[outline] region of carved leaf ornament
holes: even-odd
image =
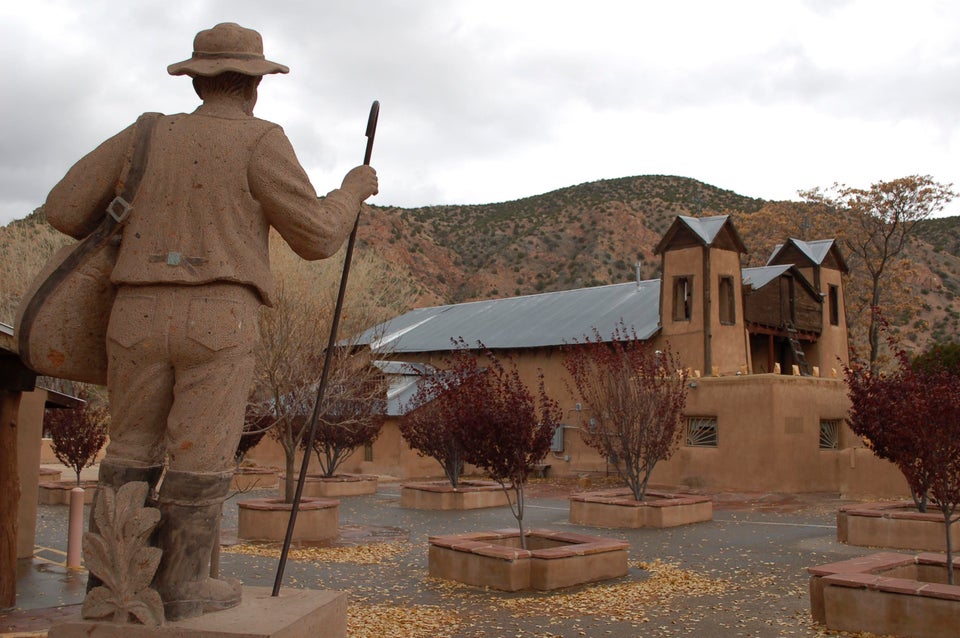
[[[160,562],[162,550],[149,545],[150,537],[160,519],[160,510],[145,505],[149,487],[146,482],[129,482],[116,491],[106,486],[101,486],[102,493],[93,514],[99,533],[89,532],[83,536],[83,553],[88,569],[103,581],[103,585],[92,589],[83,601],[82,616],[88,619],[107,618],[114,622],[123,623],[130,622],[130,617],[147,626],[157,626],[163,623],[164,616],[163,603],[157,591],[149,587]]]

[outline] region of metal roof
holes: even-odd
[[[394,361],[375,361],[374,364],[390,377],[386,398],[386,415],[391,416],[401,416],[406,413],[406,409],[418,388],[422,377],[436,369],[431,366],[417,363]]]
[[[748,285],[755,289],[761,288],[792,268],[792,264],[779,265],[749,268],[741,269],[743,285]]]
[[[564,345],[591,336],[595,328],[602,337],[609,337],[621,321],[641,339],[649,339],[659,330],[660,279],[594,287],[417,309],[373,327],[359,336],[356,343],[369,346],[376,351],[399,353],[447,351],[454,347],[452,340],[461,337],[471,346],[481,342],[490,349],[527,348]]]
[[[18,349],[16,341],[14,337],[14,328],[8,324],[0,323],[0,349],[8,351],[14,354],[18,354]]]
[[[712,245],[715,238],[729,218],[726,214],[719,216],[711,216],[699,218],[688,216],[679,216],[676,218],[681,220],[692,230],[701,237],[706,245]]]
[[[767,263],[770,264],[787,244],[792,244],[815,264],[821,265],[836,241],[832,239],[807,241],[791,238],[783,244],[776,245]]]

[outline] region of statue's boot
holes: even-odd
[[[209,564],[214,543],[219,542],[219,523],[223,504],[229,489],[232,473],[198,473],[167,470],[160,490],[159,505],[161,516],[158,532],[158,546],[164,551],[153,584],[163,600],[166,620],[175,620],[198,616],[206,612],[228,609],[239,604],[241,597],[240,582],[210,578]]]
[[[88,525],[88,532],[98,535],[100,531],[95,518],[92,514],[96,509],[102,497],[102,487],[108,487],[116,491],[129,482],[141,481],[149,484],[148,498],[144,505],[149,506],[155,506],[149,495],[153,493],[163,471],[163,465],[143,466],[138,466],[115,460],[105,459],[99,464],[98,487],[94,495]],[[86,590],[88,592],[94,588],[103,584],[100,578],[91,572],[88,575]]]

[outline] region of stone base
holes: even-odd
[[[281,498],[256,498],[238,501],[238,538],[243,540],[264,541],[280,541],[284,540],[293,504],[284,503]],[[292,536],[293,541],[319,542],[337,538],[339,534],[339,501],[330,499],[302,498]]]
[[[294,589],[281,589],[279,597],[272,597],[270,587],[243,587],[242,603],[233,609],[205,614],[199,617],[167,623],[159,627],[151,628],[136,624],[119,624],[89,621],[78,618],[51,627],[47,638],[347,638],[347,594],[340,592]]]
[[[527,549],[521,549],[519,529],[508,529],[489,532],[472,533],[429,538],[429,576],[477,586],[483,586],[505,591],[536,590],[546,591],[619,577],[627,573],[628,544],[624,541],[594,537],[575,533],[534,530],[527,532]]]
[[[40,504],[49,505],[69,505],[71,496],[72,489],[78,486],[76,480],[68,480],[66,481],[51,481],[39,483],[38,500]],[[91,504],[97,488],[98,482],[95,480],[82,480],[79,486],[84,489],[84,504]]]
[[[837,527],[838,541],[857,546],[942,552],[946,550],[946,538],[943,515],[931,504],[927,513],[920,513],[912,501],[902,501],[851,505],[839,508],[837,516]],[[960,526],[954,525],[951,529],[951,542],[954,551],[960,550]]]
[[[684,525],[712,520],[712,502],[709,497],[666,493],[648,489],[645,501],[636,501],[628,488],[619,488],[612,490],[608,490],[574,495],[570,497],[570,508],[569,519],[571,523],[585,526],[611,528],[664,528]]]
[[[497,483],[486,481],[461,481],[460,486],[455,489],[447,482],[429,482],[407,483],[401,487],[401,507],[413,509],[434,510],[465,510],[505,506],[509,505],[507,494]]]
[[[946,559],[945,555],[925,553],[916,556],[891,553],[879,553],[859,558],[809,568],[811,613],[814,620],[832,630],[928,638],[956,635],[957,621],[960,616],[960,585],[947,585]],[[960,574],[960,558],[954,562],[954,575]]]

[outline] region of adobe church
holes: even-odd
[[[396,426],[416,388],[419,368],[443,365],[455,338],[511,354],[529,384],[542,369],[549,394],[560,401],[566,418],[543,465],[550,476],[615,472],[605,458],[583,444],[579,432],[591,418],[570,389],[562,363],[563,346],[597,332],[608,337],[620,322],[659,349],[668,344],[690,372],[684,436],[673,458],[657,465],[651,480],[655,483],[712,490],[798,492],[836,492],[850,496],[908,494],[904,479],[892,464],[877,459],[849,429],[845,421],[849,406],[841,368],[848,358],[847,328],[844,314],[843,276],[848,270],[836,242],[789,240],[775,247],[765,267],[743,269],[744,244],[729,216],[677,217],[655,249],[662,262],[660,279],[416,309],[374,327],[359,337],[359,343],[382,354],[381,368],[392,380],[388,401],[389,418],[379,439],[369,449],[357,451],[342,470],[408,478],[441,475],[437,462],[420,457],[406,446]]]

